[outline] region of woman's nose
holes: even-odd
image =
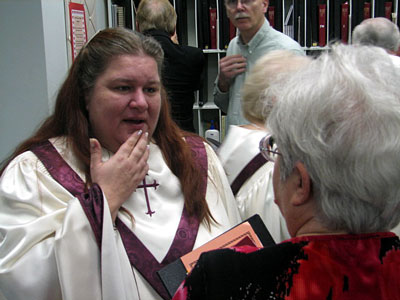
[[[148,105],[145,93],[141,89],[137,89],[139,90],[136,90],[132,93],[131,98],[129,104],[130,107],[142,110],[147,109]]]

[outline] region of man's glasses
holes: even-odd
[[[238,3],[238,1],[240,1],[241,4],[248,7],[249,6],[256,0],[226,0],[225,1],[226,5],[230,7],[231,8],[236,8]]]
[[[276,159],[278,155],[282,155],[278,151],[277,145],[274,141],[273,137],[271,135],[267,135],[261,139],[259,145],[259,149],[262,154],[268,161],[275,162]]]

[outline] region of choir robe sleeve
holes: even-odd
[[[288,232],[285,220],[280,211],[279,207],[275,204],[274,199],[273,185],[272,184],[273,164],[267,163],[261,167],[245,182],[236,195],[236,201],[242,219],[246,219],[255,214],[259,214],[275,242],[278,243],[290,238],[290,234]]]
[[[208,185],[212,185],[212,188],[210,187],[207,188],[207,194],[206,198],[209,199],[212,197],[208,193],[214,193],[215,189],[225,208],[227,215],[229,219],[229,223],[232,226],[236,225],[242,221],[239,212],[236,202],[224,170],[222,166],[220,161],[215,152],[210,145],[206,144],[206,148],[208,159]]]
[[[91,227],[79,201],[53,179],[40,161],[30,152],[24,152],[10,163],[0,179],[0,299],[74,299],[135,299],[132,288],[129,284],[132,274],[128,258],[124,255],[123,247],[118,234],[114,232],[107,203],[104,198],[104,214],[101,253]],[[100,268],[102,261],[104,265]]]

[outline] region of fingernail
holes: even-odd
[[[148,132],[147,133],[146,131],[145,136],[148,137]]]
[[[141,135],[142,134],[142,130],[139,130],[137,134],[137,135]]]

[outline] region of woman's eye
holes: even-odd
[[[114,90],[122,92],[130,91],[131,87],[129,86],[118,86],[114,88]]]
[[[147,93],[152,93],[150,94],[155,93],[159,90],[157,88],[151,87],[147,87],[149,88],[144,88],[144,91]]]

